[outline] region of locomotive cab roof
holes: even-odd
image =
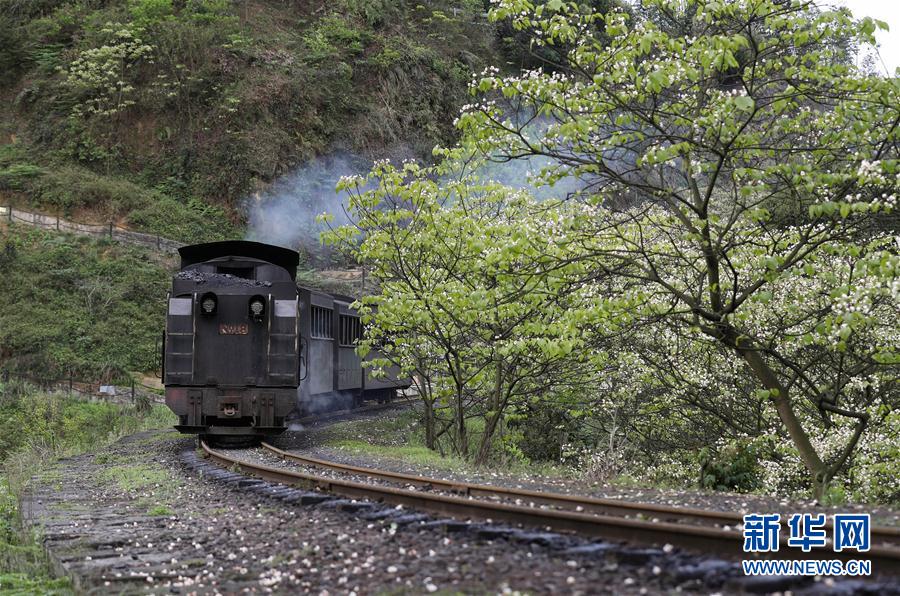
[[[286,270],[290,276],[291,280],[295,280],[297,267],[299,263],[299,254],[295,251],[281,247],[257,242],[240,240],[231,240],[191,245],[182,247],[178,250],[181,257],[181,269],[197,264],[225,257],[243,257],[262,261],[273,264]]]

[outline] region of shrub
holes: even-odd
[[[129,6],[129,11],[134,22],[140,26],[151,26],[174,15],[174,8],[172,0],[131,0]]]
[[[162,196],[132,212],[128,217],[128,221],[137,228],[154,232],[165,237],[190,242],[197,242],[229,239],[238,235],[236,228],[228,219],[223,209],[194,198],[188,200],[186,204],[166,196]]]
[[[725,444],[718,452],[714,452],[708,448],[704,448],[699,451],[698,458],[700,466],[700,487],[718,490],[734,490],[747,492],[755,490],[762,486],[762,471],[759,462],[762,452],[767,446],[763,442],[746,439],[736,439]]]
[[[40,205],[53,207],[68,214],[78,209],[88,208],[107,218],[116,218],[121,214],[153,202],[157,197],[150,191],[127,180],[111,176],[103,176],[81,167],[76,166],[62,165],[51,169],[33,185],[35,203]]]
[[[41,167],[31,164],[14,164],[0,170],[0,190],[8,190],[21,191],[26,189],[30,184],[34,180],[41,176],[45,173]]]

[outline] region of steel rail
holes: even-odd
[[[662,520],[667,518],[682,520],[688,517],[725,525],[733,525],[742,523],[741,517],[730,513],[647,504],[558,493],[553,493],[432,478],[350,465],[288,452],[265,442],[260,446],[283,458],[304,465],[345,473],[363,475],[388,481],[429,488],[434,488],[473,497],[499,497],[509,499],[521,499],[529,502],[565,508],[573,508],[580,512],[579,507],[585,512],[618,515],[652,516]]]
[[[516,499],[579,511],[617,515],[632,515],[644,520],[648,518],[669,521],[695,520],[700,522],[733,527],[743,524],[743,517],[741,513],[671,506],[649,503],[639,503],[607,498],[557,493],[447,480],[350,465],[298,454],[282,450],[264,442],[262,447],[283,458],[304,465],[345,473],[363,475],[388,481],[435,488],[468,496]],[[871,534],[883,542],[900,542],[900,527],[874,526]],[[826,528],[831,529],[831,522],[826,522]]]
[[[204,441],[200,446],[211,460],[270,481],[325,490],[349,498],[366,499],[459,517],[498,521],[613,540],[650,544],[659,546],[667,544],[683,548],[713,553],[719,556],[750,558],[742,549],[742,535],[739,531],[687,524],[657,522],[563,510],[534,508],[487,500],[430,493],[375,484],[323,477],[284,468],[277,468],[234,458],[209,447]],[[856,559],[863,558],[871,560],[874,572],[900,573],[900,548],[876,545],[865,553],[847,552],[833,553],[833,558]],[[799,550],[790,549],[792,557],[812,559],[822,556],[816,552],[804,553]],[[787,558],[783,549],[780,553],[763,553],[766,557]],[[782,545],[786,545],[786,539],[782,536]]]

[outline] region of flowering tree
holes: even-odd
[[[601,274],[618,280],[628,316],[643,324],[655,323],[687,342],[717,346],[739,362],[756,387],[755,397],[770,403],[820,493],[845,464],[870,423],[871,407],[896,400],[897,333],[898,257],[885,230],[896,224],[888,217],[897,201],[900,82],[857,71],[847,56],[858,44],[874,42],[873,31],[882,24],[867,18],[855,23],[845,10],[819,10],[812,2],[649,0],[643,6],[674,25],[665,26],[614,11],[604,15],[559,0],[535,6],[527,0],[499,0],[490,15],[531,31],[536,43],[566,49],[554,71],[537,70],[509,77],[487,70],[472,90],[485,98],[465,110],[459,120],[465,146],[501,161],[541,155],[552,160],[539,179],[549,184],[567,175],[584,179],[593,223],[580,248]],[[814,444],[815,424],[830,428],[834,416],[851,421],[852,430],[837,453],[826,453]],[[687,380],[696,369],[672,361],[664,366]],[[536,130],[535,119],[551,122]]]
[[[413,376],[426,407],[426,441],[431,448],[436,438],[450,429],[454,451],[481,464],[487,460],[495,436],[510,408],[545,394],[553,386],[578,384],[584,359],[577,356],[585,342],[576,314],[583,312],[584,293],[564,290],[585,275],[585,263],[571,258],[571,231],[578,228],[579,214],[557,204],[535,202],[527,193],[479,180],[469,175],[435,181],[443,170],[406,163],[401,169],[379,162],[366,181],[358,177],[343,179],[341,188],[350,192],[349,209],[356,224],[335,230],[328,239],[352,248],[358,260],[368,264],[382,292],[363,299],[360,311],[368,331],[360,349],[364,355],[374,346],[383,355],[370,363],[375,366],[399,365],[403,373]],[[472,454],[467,419],[479,418],[477,446]]]
[[[112,117],[135,103],[132,97],[135,90],[132,84],[133,72],[143,60],[150,59],[155,48],[143,42],[131,27],[119,24],[109,23],[101,32],[111,38],[109,42],[102,46],[85,50],[72,61],[66,72],[66,84],[79,101],[72,108],[72,116],[79,118],[87,118],[91,116]]]

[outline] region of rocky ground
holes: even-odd
[[[34,487],[22,507],[27,519],[42,530],[45,543],[60,570],[72,576],[77,589],[84,592],[245,593],[397,594],[402,593],[545,593],[588,594],[756,592],[791,590],[795,593],[887,593],[889,586],[870,582],[794,580],[789,578],[743,579],[733,563],[680,553],[669,548],[650,549],[587,541],[571,537],[482,524],[452,522],[370,503],[357,503],[262,482],[215,466],[199,458],[193,441],[168,430],[133,435],[95,453],[61,461],[54,469],[34,479]]]

